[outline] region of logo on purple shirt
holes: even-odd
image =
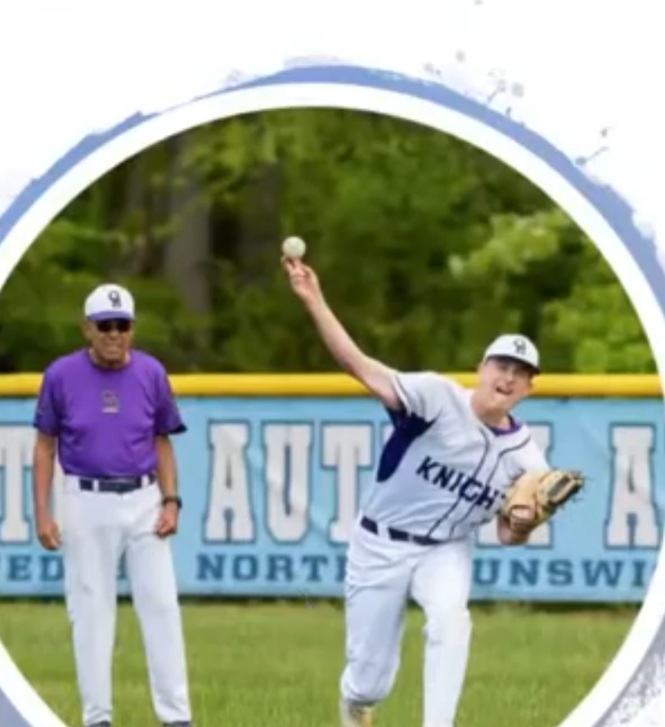
[[[45,370],[33,425],[43,434],[57,438],[59,464],[66,474],[102,478],[144,475],[155,470],[157,465],[155,438],[187,431],[175,401],[165,369],[157,359],[141,351],[133,351],[128,365],[119,370],[102,369],[94,364],[84,349],[57,359]]]
[[[103,405],[102,411],[105,413],[117,413],[120,411],[120,407],[118,399],[114,392],[106,390],[102,392],[102,399]]]

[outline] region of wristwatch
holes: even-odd
[[[162,497],[162,506],[166,505],[170,503],[175,503],[180,511],[182,508],[182,499],[178,496],[172,495]]]

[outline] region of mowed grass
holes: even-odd
[[[338,675],[343,663],[343,612],[337,603],[210,603],[183,603],[193,706],[196,727],[337,727]],[[637,611],[614,608],[591,610],[546,611],[508,606],[473,608],[474,630],[472,650],[457,727],[556,727],[592,687],[624,640]],[[0,603],[0,637],[22,671],[59,716],[72,727],[80,724],[78,696],[76,691],[69,627],[62,603]],[[140,632],[130,604],[120,604],[114,674],[115,727],[145,727],[158,724],[152,711]],[[403,648],[402,665],[393,693],[377,712],[378,727],[421,727],[422,645],[422,614],[415,609],[409,613]]]

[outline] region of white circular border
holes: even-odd
[[[264,110],[300,107],[333,107],[375,112],[415,122],[456,136],[490,153],[528,178],[560,205],[597,245],[626,290],[643,324],[661,376],[665,370],[665,351],[657,344],[665,339],[665,322],[659,305],[641,270],[607,221],[587,199],[547,163],[512,139],[481,122],[436,103],[393,92],[337,83],[299,83],[245,88],[205,98],[157,116],[117,137],[92,153],[52,185],[14,226],[0,248],[0,289],[31,244],[56,215],[88,186],[122,161],[166,138],[211,121]],[[665,570],[662,551],[643,606],[624,644],[597,685],[559,727],[596,727],[645,656],[665,616],[665,600],[659,597],[665,590]],[[27,722],[42,727],[65,727],[24,678],[0,642],[0,692],[11,698],[16,709]]]

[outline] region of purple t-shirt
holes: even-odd
[[[143,475],[155,471],[157,463],[155,440],[156,435],[168,435],[187,431],[175,402],[165,369],[156,358],[135,349],[127,366],[119,370],[102,369],[93,363],[87,351],[81,350],[55,360],[45,371],[33,424],[41,433],[58,438],[58,461],[65,474],[103,478]]]

